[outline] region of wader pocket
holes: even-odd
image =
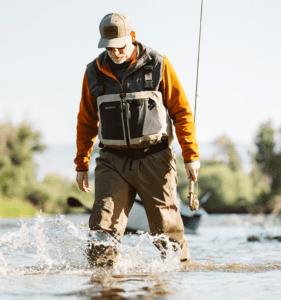
[[[120,102],[105,102],[101,104],[99,108],[100,110],[100,116],[102,121],[101,128],[102,137],[105,139],[116,140],[123,140],[124,138],[121,113]]]

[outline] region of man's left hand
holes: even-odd
[[[196,182],[198,178],[198,175],[200,167],[200,162],[198,161],[194,161],[186,163],[185,162],[185,167],[188,178],[192,178],[191,179]]]

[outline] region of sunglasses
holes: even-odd
[[[126,48],[126,44],[125,46],[118,48],[120,47],[106,47],[106,50],[109,51],[114,51],[116,48],[119,52],[122,51]]]

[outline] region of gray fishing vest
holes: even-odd
[[[139,57],[136,64],[127,70],[121,83],[117,81],[99,71],[95,60],[87,66],[87,73],[89,88],[95,100],[98,111],[99,121],[99,130],[98,134],[100,142],[106,146],[122,148],[143,148],[167,138],[172,137],[171,130],[171,121],[168,115],[167,110],[163,103],[162,94],[160,86],[162,75],[163,57],[154,51],[148,48],[142,49],[143,45],[138,44],[143,54]],[[100,65],[104,65],[109,58],[104,51],[98,58]]]

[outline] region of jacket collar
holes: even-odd
[[[132,60],[132,64],[130,66],[128,70],[128,74],[133,72],[139,69],[152,59],[150,54],[151,50],[140,43],[136,41],[137,47],[137,56],[136,58]],[[98,57],[96,60],[96,64],[99,71],[103,73],[105,75],[117,81],[118,81],[117,77],[114,75],[110,68],[109,63],[109,59],[110,59],[107,53],[107,51],[103,51]]]

